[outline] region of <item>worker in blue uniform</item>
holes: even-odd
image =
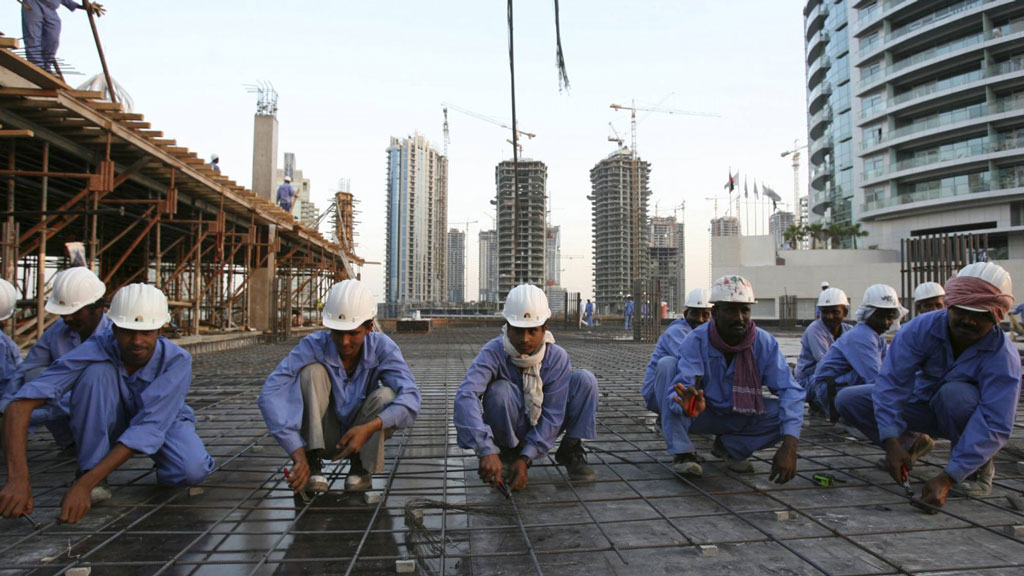
[[[594,305],[589,298],[585,304],[584,315],[584,319],[588,327],[594,327]]]
[[[19,0],[22,5],[22,28],[26,57],[32,63],[48,71],[52,71],[52,66],[60,43],[61,25],[61,20],[58,14],[58,8],[62,5],[72,12],[78,9],[87,9],[97,16],[101,16],[106,12],[101,4],[90,2],[84,5],[70,0]]]
[[[669,452],[674,456],[673,468],[678,474],[700,477],[703,473],[691,434],[717,434],[712,454],[724,459],[729,470],[738,473],[753,473],[753,466],[747,459],[757,450],[782,441],[773,458],[769,479],[779,483],[788,482],[796,473],[798,441],[803,420],[804,391],[795,381],[775,338],[755,325],[750,317],[754,294],[750,283],[740,275],[727,275],[716,280],[711,289],[711,321],[695,329],[683,342],[672,388],[665,393],[661,409],[664,434]],[[779,397],[773,400],[762,396],[762,384]]]
[[[683,340],[690,332],[710,320],[711,315],[710,290],[703,288],[695,288],[688,293],[685,303],[684,316],[673,321],[659,338],[646,368],[641,390],[647,409],[652,412],[660,414],[663,393],[670,388],[678,364],[679,354]]]
[[[4,330],[7,320],[13,316],[16,306],[18,295],[14,286],[8,281],[0,279],[0,384],[14,375],[22,360],[18,346]]]
[[[834,399],[838,391],[846,387],[873,383],[882,365],[887,349],[885,334],[899,318],[908,312],[900,306],[899,297],[894,288],[883,284],[876,284],[868,287],[856,312],[857,325],[834,343],[818,365],[806,388],[808,402],[821,411],[832,421],[837,421],[839,416],[834,407]],[[824,307],[821,316],[826,314]]]
[[[945,292],[942,286],[935,282],[925,282],[920,284],[915,288],[913,308],[915,317],[932,311],[945,309]]]
[[[112,497],[104,479],[139,452],[154,459],[158,483],[170,486],[190,486],[202,482],[215,467],[196,431],[194,412],[184,403],[191,381],[191,355],[159,334],[160,328],[170,320],[165,294],[149,284],[131,284],[120,289],[114,296],[109,313],[114,329],[101,331],[51,365],[39,377],[22,386],[7,409],[4,420],[4,447],[8,468],[7,483],[0,492],[0,513],[9,518],[32,512],[33,502],[25,450],[31,410],[45,403],[56,403],[71,388],[71,427],[78,449],[78,476],[63,497],[59,521],[74,523],[81,519],[94,504]]]
[[[635,309],[635,304],[631,295],[626,295],[626,301],[624,307],[624,316],[625,330],[629,331],[632,327],[632,322]]]
[[[0,403],[0,412],[4,411],[17,392],[27,382],[36,378],[55,361],[87,340],[93,333],[111,328],[112,324],[105,312],[107,303],[105,299],[106,285],[87,267],[73,267],[57,273],[53,279],[53,287],[44,308],[47,312],[61,316],[30,349],[24,361],[17,370],[6,382]],[[57,404],[46,404],[33,411],[31,425],[45,424],[60,447],[69,451],[75,443],[70,426],[71,390],[69,389]]]
[[[268,428],[294,463],[288,480],[293,492],[327,492],[330,486],[323,472],[322,458],[349,459],[349,470],[345,480],[345,491],[366,491],[372,487],[372,474],[383,472],[385,440],[396,430],[410,426],[419,412],[421,400],[414,378],[397,345],[384,333],[372,331],[377,306],[367,286],[358,280],[349,279],[332,286],[323,309],[322,324],[328,329],[304,337],[266,379],[258,403]]]
[[[950,491],[975,496],[989,495],[995,473],[994,456],[1006,445],[1013,428],[1021,387],[1021,363],[1018,351],[998,326],[1013,304],[1011,276],[1001,267],[988,261],[966,265],[945,284],[947,308],[917,317],[897,333],[874,386],[866,385],[843,389],[836,398],[836,406],[844,418],[885,449],[885,466],[895,481],[902,483],[906,469],[911,470],[918,455],[919,436],[934,435],[951,440],[951,451],[947,465],[924,483],[920,499],[929,504],[943,507]]]
[[[817,302],[818,318],[808,325],[800,339],[801,349],[796,365],[794,375],[798,384],[806,390],[818,364],[836,340],[852,328],[853,326],[844,322],[849,313],[849,300],[845,292],[838,288],[826,287],[819,294]]]
[[[211,155],[211,159],[207,166],[211,167],[214,171],[219,172],[221,171],[219,164],[219,154],[215,153]]]
[[[291,184],[292,178],[289,176],[285,176],[283,182],[279,186],[276,193],[277,201],[281,208],[290,214],[292,210],[297,193]]]
[[[546,324],[551,314],[544,291],[535,286],[523,284],[513,288],[507,296],[503,312],[506,321],[502,334],[486,344],[474,360],[456,394],[454,408],[454,422],[460,447],[473,450],[479,458],[478,475],[482,481],[496,487],[506,484],[512,491],[522,490],[527,486],[529,466],[549,452],[561,431],[566,432],[555,455],[555,461],[564,466],[571,480],[580,482],[593,481],[597,474],[587,464],[582,440],[595,437],[598,391],[596,377],[587,370],[572,370],[567,352],[556,344]]]

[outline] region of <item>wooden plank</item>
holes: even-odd
[[[144,115],[140,113],[118,112],[114,112],[108,115],[111,117],[118,120],[131,121],[140,121],[140,122],[145,120]]]
[[[149,138],[159,138],[163,137],[163,131],[142,129],[134,124],[130,124],[131,127],[136,130],[139,134]]]
[[[109,102],[105,101],[90,101],[86,104],[97,110],[106,111],[123,111],[122,105],[118,103]]]
[[[57,89],[21,88],[12,88],[6,87],[4,88],[0,88],[0,96],[20,96],[57,99]]]
[[[0,129],[0,138],[27,137],[33,137],[34,133],[30,130],[4,129]]]
[[[176,146],[176,139],[153,139],[152,142],[159,146]]]
[[[20,48],[20,42],[18,38],[6,37],[0,37],[0,48],[16,49]]]
[[[10,51],[6,50],[0,50],[0,68],[4,68],[37,86],[46,89],[55,89],[72,90],[72,87],[63,82],[57,77],[49,73]]]

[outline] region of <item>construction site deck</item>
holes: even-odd
[[[710,454],[711,438],[698,438],[706,476],[693,480],[676,475],[652,413],[645,410],[639,387],[653,344],[633,342],[616,330],[556,331],[556,339],[569,353],[574,367],[592,370],[599,380],[598,437],[585,444],[598,481],[573,484],[550,455],[531,467],[528,488],[508,498],[478,480],[476,455],[457,446],[452,414],[455,390],[481,346],[498,332],[495,327],[445,328],[426,334],[394,334],[422,391],[423,407],[414,425],[395,434],[387,444],[385,473],[375,476],[369,494],[344,493],[345,462],[326,466],[332,491],[304,499],[289,491],[283,471],[291,462],[266,429],[256,402],[263,380],[298,340],[196,355],[189,403],[197,412],[199,432],[216,461],[216,471],[197,489],[157,488],[151,460],[137,456],[110,477],[113,499],[96,507],[77,525],[56,524],[61,497],[75,475],[75,460],[59,451],[46,431],[31,436],[29,448],[38,530],[23,520],[0,521],[0,574],[58,574],[89,567],[94,574],[388,574],[410,569],[419,574],[790,574],[797,575],[952,574],[1017,575],[1024,565],[1024,526],[1021,426],[1016,424],[1011,445],[999,453],[994,491],[986,498],[951,498],[941,513],[931,516],[911,506],[902,488],[875,464],[882,450],[821,419],[807,417],[802,431],[797,477],[782,486],[767,481],[773,450],[755,453],[753,475],[735,475]],[[915,467],[910,478],[915,488],[946,464],[950,443],[939,440],[936,450]],[[797,337],[782,335],[779,342],[792,362],[800,349]],[[815,473],[833,474],[838,481],[834,487],[821,487],[811,480]]]

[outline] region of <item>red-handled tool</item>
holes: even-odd
[[[700,390],[702,385],[702,375],[697,374],[694,378],[694,383],[693,388],[695,393],[689,400],[686,407],[686,412],[688,417],[692,418],[696,416],[696,409],[698,398],[696,394],[696,391]]]

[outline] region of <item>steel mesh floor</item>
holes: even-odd
[[[96,507],[78,525],[56,525],[60,500],[76,469],[73,459],[61,455],[46,432],[33,435],[28,446],[39,531],[24,521],[0,521],[0,574],[51,574],[86,565],[96,573],[139,574],[395,574],[398,561],[413,560],[419,574],[675,574],[681,572],[755,574],[1024,574],[1024,539],[1013,536],[1013,527],[1024,525],[1024,512],[1017,511],[1024,486],[1016,461],[1022,459],[1017,425],[1013,445],[998,456],[996,486],[990,498],[950,500],[943,512],[932,517],[910,507],[901,489],[873,464],[882,451],[823,421],[808,418],[801,438],[799,476],[782,487],[767,482],[772,449],[755,454],[756,475],[734,475],[710,455],[710,438],[700,438],[706,477],[691,481],[675,475],[652,416],[644,409],[638,389],[652,345],[616,341],[586,333],[555,333],[576,367],[594,370],[601,389],[597,439],[586,443],[598,482],[572,485],[550,456],[531,467],[529,488],[508,500],[476,479],[476,457],[457,447],[451,415],[454,392],[480,347],[496,333],[493,329],[451,329],[424,335],[394,335],[420,385],[424,405],[414,426],[388,441],[386,473],[375,477],[372,496],[343,493],[344,464],[327,466],[333,491],[307,501],[290,494],[281,469],[290,463],[265,427],[255,402],[264,378],[295,342],[196,356],[189,402],[197,412],[199,431],[218,466],[200,491],[158,488],[149,458],[135,458],[110,477],[113,499]],[[915,487],[947,461],[949,442],[939,441],[936,449],[911,473]],[[809,481],[812,473],[825,471],[847,481],[835,488],[821,488]],[[795,356],[798,342],[782,338],[784,351]]]

